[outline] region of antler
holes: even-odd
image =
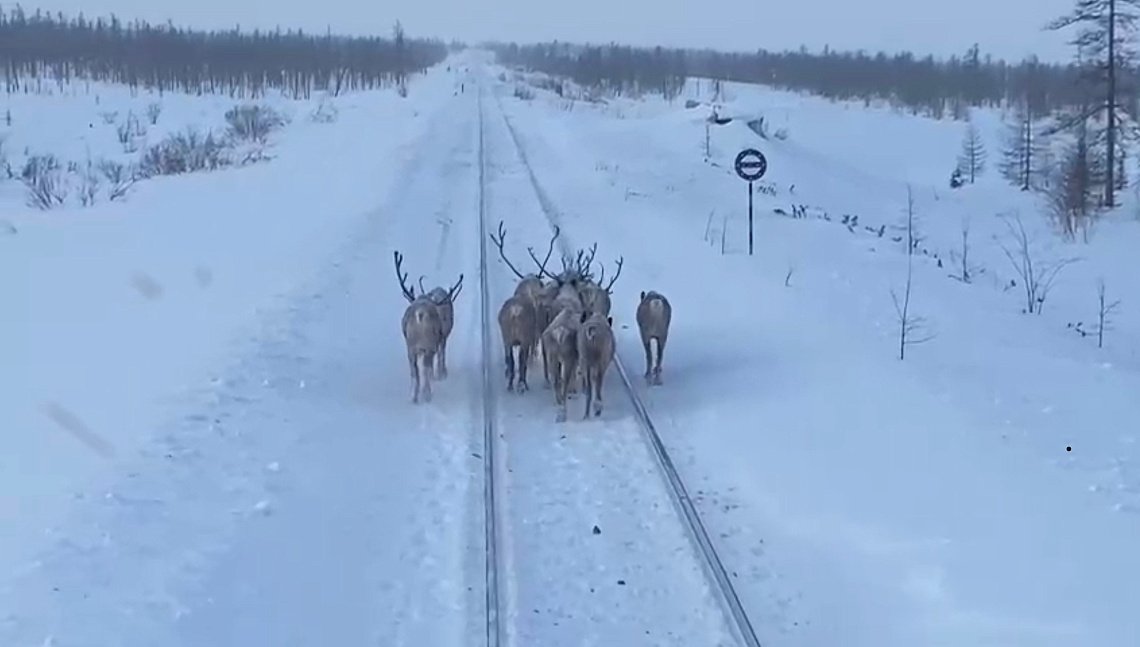
[[[427,290],[424,288],[423,281],[425,277],[424,275],[421,275],[418,280],[418,284],[420,289],[421,294],[426,294]]]
[[[549,243],[548,251],[544,260],[540,263],[534,253],[533,248],[529,247],[527,250],[532,259],[538,267],[539,271],[539,276],[546,276],[550,278],[555,278],[546,270],[546,266],[552,255],[555,245],[556,240],[560,234],[560,228],[556,225],[554,228],[554,233]]]
[[[491,240],[497,247],[502,259],[520,280],[526,277],[516,269],[506,256],[504,250],[505,230],[503,221],[500,221],[498,232],[499,236],[497,240],[494,234],[488,234]]]
[[[588,279],[592,277],[591,267],[597,250],[597,242],[595,242],[589,251],[588,257],[585,250],[579,250],[574,263],[575,265],[574,269],[578,276],[584,279]]]
[[[401,289],[406,299],[410,302],[415,300],[414,290],[408,288],[406,282],[408,276],[406,272],[402,273],[402,269],[403,255],[398,251],[394,251],[394,257],[396,273],[399,280]]]
[[[605,288],[606,292],[611,292],[612,287],[620,275],[624,261],[624,257],[620,257],[616,262],[617,269],[615,274]],[[599,285],[604,279],[604,267],[603,265],[601,278],[599,280]]]
[[[448,293],[449,301],[453,301],[458,295],[461,291],[464,277],[465,276],[461,273],[457,282],[453,287],[449,289]]]

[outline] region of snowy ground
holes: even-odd
[[[1041,315],[1022,315],[1018,294],[999,287],[1012,275],[990,235],[1002,231],[993,214],[1016,207],[1031,226],[1039,222],[1029,198],[990,180],[953,194],[946,186],[963,127],[731,85],[727,114],[765,114],[790,133],[785,142],[762,142],[739,121],[713,130],[709,163],[703,159],[705,110],[651,100],[594,107],[537,91],[533,102],[513,97],[514,85],[487,80],[484,128],[488,224],[504,219],[513,260],[546,243],[548,229],[504,116],[575,246],[599,241],[598,260],[626,259],[614,292],[614,316],[622,362],[637,376],[644,362],[632,320],[639,290],[665,292],[676,308],[661,388],[640,389],[702,512],[764,645],[1133,645],[1138,643],[1140,484],[1133,430],[1140,336],[1127,300],[1103,350],[1065,327],[1088,319],[1096,276],[1124,298],[1136,291],[1127,253],[1137,224],[1106,222],[1090,242],[1050,252],[1085,256],[1064,274]],[[275,160],[251,168],[145,182],[123,203],[41,215],[10,194],[4,217],[18,232],[0,237],[0,294],[18,307],[2,331],[3,355],[19,358],[0,373],[0,428],[11,429],[0,445],[0,642],[6,645],[475,644],[483,632],[479,307],[477,79],[440,67],[413,85],[407,102],[385,93],[341,97],[336,123],[313,123],[300,116],[276,139]],[[612,370],[602,421],[575,421],[583,401],[571,400],[571,422],[554,425],[552,396],[532,369],[530,394],[499,396],[506,604],[512,645],[729,645],[720,617]],[[396,285],[391,250],[400,249],[412,278],[446,285],[465,274],[449,349],[449,372],[430,405],[414,407],[397,322],[404,304]],[[938,335],[898,362],[890,287],[901,288],[906,259],[895,242],[908,181],[914,189],[928,252],[916,259],[914,307]],[[759,145],[768,156],[774,195],[757,195],[757,256],[742,255],[745,187],[728,169],[742,145]],[[973,257],[986,271],[970,286],[946,277],[962,215],[973,216]],[[511,287],[507,270],[495,262],[488,290],[495,306]],[[221,115],[225,105],[199,108],[186,98],[183,114]],[[807,204],[806,220],[772,214]],[[844,213],[860,216],[853,233],[839,222]],[[992,114],[977,116],[988,134],[995,131]],[[861,228],[889,225],[884,238]]]
[[[1062,275],[1041,316],[1020,314],[1019,294],[994,287],[1013,275],[991,235],[1004,231],[994,214],[1015,207],[1043,246],[1048,242],[1031,200],[994,179],[953,194],[946,187],[964,127],[734,85],[722,114],[767,115],[791,134],[786,142],[763,142],[740,122],[712,130],[713,165],[703,162],[705,109],[619,101],[599,108],[536,91],[536,100],[503,99],[572,235],[587,235],[632,259],[615,288],[616,319],[630,323],[638,290],[653,288],[671,297],[676,310],[663,387],[646,394],[664,436],[681,458],[683,474],[703,489],[704,505],[766,645],[853,644],[1135,644],[1140,634],[1129,600],[1136,599],[1139,561],[1129,546],[1140,526],[1140,474],[1136,470],[1136,318],[1126,302],[1102,350],[1065,327],[1095,315],[1095,278],[1101,276],[1121,297],[1136,292],[1128,242],[1139,235],[1127,215],[1102,224],[1090,244],[1057,245],[1050,253],[1085,257]],[[941,270],[930,257],[916,260],[914,310],[929,320],[935,340],[909,348],[906,364],[897,362],[896,325],[889,289],[902,289],[906,257],[896,243],[908,182],[912,184],[929,252],[946,260]],[[746,187],[730,170],[733,156],[747,144],[765,150],[776,196],[757,195],[757,257],[746,257]],[[947,277],[962,215],[973,216],[971,254],[987,276],[968,286]],[[632,326],[620,343],[624,360],[636,368],[643,360]],[[771,213],[796,203],[833,218],[793,220]],[[888,225],[886,238],[840,224],[843,214],[858,214],[860,225]],[[722,217],[728,216],[727,255],[720,255]],[[977,115],[985,131],[996,132],[994,115]]]
[[[420,141],[458,84],[457,75],[441,68],[416,83],[415,101],[400,100],[393,90],[338,98],[339,118],[334,124],[306,119],[316,105],[286,104],[280,108],[295,113],[292,123],[272,140],[273,161],[244,168],[140,182],[127,201],[41,212],[25,207],[16,182],[6,182],[5,218],[18,232],[0,238],[0,294],[9,307],[1,324],[2,356],[13,358],[0,369],[0,425],[5,431],[0,449],[0,516],[5,529],[0,557],[0,573],[26,569],[37,546],[65,532],[57,527],[78,496],[102,498],[110,484],[134,474],[136,452],[178,453],[162,446],[172,438],[185,445],[187,433],[204,433],[226,416],[199,412],[203,402],[234,408],[226,366],[283,329],[293,295],[320,284],[319,272],[331,253],[374,215],[413,154],[420,155]],[[160,122],[210,125],[219,123],[229,102],[166,95]],[[19,108],[33,98],[14,96],[13,138],[68,159],[77,149],[53,148],[49,123],[42,138],[24,134]],[[71,98],[75,114],[61,122],[60,131],[78,132],[112,101],[108,90],[97,109],[92,98]],[[187,469],[182,477],[228,490],[235,485]],[[133,485],[140,500],[163,500],[167,495]],[[206,448],[192,445],[184,451],[202,454]],[[218,470],[248,468],[242,462]],[[96,121],[95,130],[111,128]]]

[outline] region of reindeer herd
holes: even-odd
[[[615,338],[610,317],[612,289],[621,273],[624,259],[618,258],[613,276],[605,283],[605,267],[601,263],[598,277],[593,271],[597,245],[562,258],[562,271],[553,274],[547,267],[561,231],[556,226],[544,259],[540,262],[532,247],[526,249],[538,272],[524,274],[505,256],[505,227],[500,221],[497,238],[494,233],[489,236],[505,264],[519,278],[513,294],[505,300],[498,312],[508,392],[524,393],[529,390],[528,369],[541,358],[546,388],[553,388],[558,422],[566,421],[568,396],[584,389],[586,396],[584,419],[600,416],[603,410],[603,381],[615,354]],[[402,254],[394,253],[399,286],[409,304],[401,321],[412,375],[414,403],[431,400],[431,381],[446,378],[446,343],[454,324],[453,303],[462,288],[463,274],[450,289],[438,287],[426,292],[421,276],[419,296],[407,283],[407,274],[402,272]],[[651,385],[661,385],[661,366],[672,314],[671,303],[658,291],[641,292],[636,319],[646,358],[645,380]]]

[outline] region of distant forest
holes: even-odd
[[[583,86],[602,89],[620,95],[640,92],[664,94],[668,99],[677,96],[686,77],[700,77],[748,83],[762,83],[782,89],[807,92],[838,100],[885,100],[914,113],[934,117],[966,118],[968,107],[995,107],[1028,101],[1033,114],[1046,114],[1080,105],[1088,91],[1080,84],[1081,70],[1076,64],[1047,64],[1032,58],[1013,64],[981,54],[977,44],[960,56],[942,60],[905,53],[895,55],[840,52],[825,48],[822,53],[809,53],[804,47],[795,52],[720,53],[715,51],[633,47],[618,45],[596,46],[555,43],[523,45],[513,44],[491,44],[501,63],[572,79]],[[1136,106],[1137,94],[1133,91],[1122,98],[1125,105]]]
[[[0,70],[7,93],[36,92],[53,83],[61,86],[73,80],[103,81],[165,92],[226,93],[231,96],[255,98],[273,90],[294,98],[309,98],[314,91],[342,92],[397,84],[401,89],[406,76],[419,73],[445,58],[449,47],[439,40],[407,39],[398,23],[390,38],[355,38],[290,31],[200,31],[178,28],[171,24],[157,26],[138,21],[126,24],[115,17],[90,19],[37,12],[29,14],[18,6],[6,11],[0,6]]]

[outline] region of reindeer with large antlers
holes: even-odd
[[[437,374],[440,380],[447,378],[446,354],[448,340],[454,326],[454,301],[462,289],[464,276],[461,272],[456,283],[450,289],[438,286],[429,291],[424,289],[422,275],[419,280],[420,292],[435,305],[440,316],[442,327],[442,336],[437,357]]]
[[[556,227],[550,242],[545,260],[540,263],[535,256],[532,249],[528,247],[528,251],[538,266],[539,273],[522,274],[506,256],[504,248],[506,234],[504,224],[501,220],[499,224],[497,239],[494,234],[489,234],[490,239],[498,249],[501,258],[508,267],[520,279],[513,294],[527,299],[531,304],[535,312],[535,328],[532,345],[527,354],[529,358],[535,358],[541,333],[549,322],[549,318],[544,316],[549,308],[544,308],[543,299],[543,293],[546,288],[541,278],[545,271],[545,267],[553,252],[560,230]]]
[[[611,298],[613,285],[620,276],[624,261],[623,256],[616,261],[616,272],[609,282],[603,286],[605,279],[605,267],[601,265],[601,272],[597,282],[590,280],[581,289],[582,300],[586,310],[591,313],[600,313],[604,318],[610,315],[612,304]]]
[[[425,402],[430,402],[432,397],[431,385],[434,361],[443,339],[443,325],[438,308],[426,294],[416,295],[413,288],[407,287],[407,273],[402,272],[403,255],[395,250],[394,255],[396,272],[403,295],[409,303],[402,318],[401,325],[406,344],[413,385],[413,403],[420,403],[421,394]]]

